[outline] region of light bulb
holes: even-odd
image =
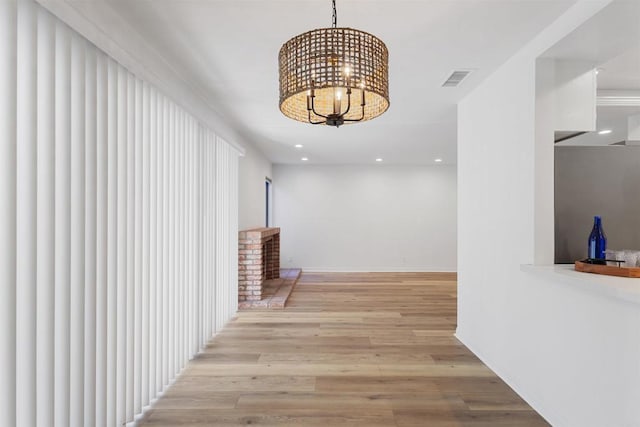
[[[348,77],[350,74],[350,67],[346,66],[344,70],[345,75]]]
[[[341,100],[342,94],[342,92],[341,91],[337,91],[336,94],[336,98],[337,100]]]

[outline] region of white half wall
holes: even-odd
[[[265,156],[251,145],[245,145],[245,155],[240,157],[239,172],[239,229],[242,230],[252,228],[265,226],[266,207],[265,196],[265,177],[272,177],[272,164]]]
[[[542,262],[554,254],[548,243],[553,234],[553,132],[535,119],[551,121],[553,117],[536,111],[536,66],[536,57],[609,3],[580,1],[458,104],[458,321],[457,337],[554,426],[636,426],[640,417],[640,365],[640,307],[609,290],[609,296],[596,295],[577,272],[570,281],[557,267],[523,266]]]
[[[398,166],[376,165],[367,166],[323,165],[274,165],[273,170],[275,226],[281,227],[281,266],[286,267],[299,267],[309,271],[456,271],[456,167],[448,165],[428,166]]]

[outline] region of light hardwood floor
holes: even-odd
[[[176,382],[145,416],[142,425],[236,426],[241,425],[318,426],[548,426],[546,422],[453,336],[456,323],[456,284],[448,274],[426,273],[388,274],[373,273],[354,274],[303,274],[285,309],[278,311],[243,311],[211,341],[206,351],[191,362]]]

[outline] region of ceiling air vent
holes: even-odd
[[[454,70],[448,78],[443,84],[442,87],[456,87],[470,74],[472,70]]]

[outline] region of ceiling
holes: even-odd
[[[616,90],[640,90],[640,43],[636,45],[605,63],[599,65],[599,72],[597,81],[599,89]],[[640,42],[640,38],[636,40]]]
[[[115,38],[121,28],[103,13],[106,4],[133,28],[152,50],[158,54],[211,105],[274,163],[298,163],[304,155],[312,163],[367,164],[379,157],[392,164],[432,164],[435,158],[443,158],[443,164],[456,162],[456,103],[480,82],[576,1],[569,0],[337,0],[338,25],[356,28],[373,33],[386,43],[390,53],[390,110],[373,121],[336,128],[299,123],[283,117],[278,108],[278,85],[277,56],[280,46],[290,38],[307,30],[331,25],[331,2],[325,0],[56,0],[70,5],[95,25],[108,38]],[[440,86],[453,70],[460,68],[475,70],[458,88],[444,88]],[[294,144],[302,144],[304,148],[294,148]]]
[[[544,57],[589,61],[599,70],[597,77],[598,94],[639,97],[640,87],[640,1],[614,1],[546,52]],[[597,109],[596,131],[586,133],[558,143],[557,145],[577,146],[610,145],[626,140],[628,132],[628,118],[633,115],[640,115],[640,105],[599,105]],[[603,130],[611,130],[609,134],[598,134]]]
[[[636,38],[631,48],[619,55],[605,62],[598,64],[597,86],[599,90],[606,90],[627,93],[637,96],[640,89],[640,44],[640,40]],[[615,144],[626,140],[628,135],[628,117],[640,114],[640,106],[630,105],[632,106],[597,106],[597,113],[596,132],[590,132],[568,140],[557,145],[599,146]],[[602,130],[612,130],[607,134],[598,134]]]

